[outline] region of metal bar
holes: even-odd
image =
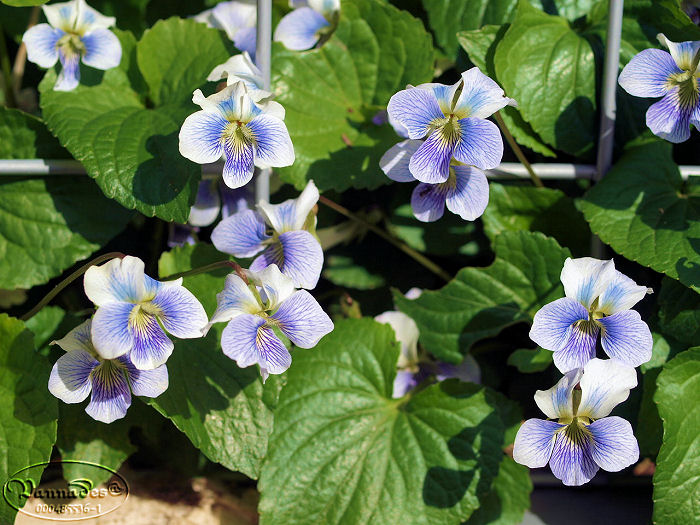
[[[0,159],[0,176],[37,176],[60,175],[83,175],[87,173],[81,163],[75,160],[61,159]],[[597,166],[582,164],[548,163],[537,163],[532,165],[541,178],[557,180],[592,179],[597,172]],[[507,162],[502,164],[497,168],[486,172],[489,179],[517,178],[528,178],[529,174],[521,164]],[[205,177],[217,176],[221,174],[223,167],[223,162],[202,165],[202,172]],[[700,176],[700,165],[685,165],[679,167],[683,179],[688,179],[689,176]]]
[[[272,0],[257,0],[257,6],[256,51],[256,64],[262,73],[263,79],[264,89],[270,91],[271,65],[271,51],[272,33],[271,29],[272,21]],[[270,190],[270,178],[271,170],[268,168],[259,169],[255,181],[255,189],[256,201],[260,201],[269,202]]]

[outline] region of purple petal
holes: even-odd
[[[228,122],[221,114],[202,110],[194,113],[186,118],[179,133],[179,151],[186,158],[200,164],[211,163],[218,160],[224,152],[221,140],[225,128]]]
[[[167,243],[170,248],[179,247],[186,245],[192,245],[196,244],[196,234],[200,228],[190,226],[186,224],[170,223]]]
[[[135,344],[135,336],[129,326],[130,318],[133,310],[139,306],[129,303],[123,302],[107,303],[98,308],[92,320],[91,333],[92,342],[97,352],[105,359],[113,359],[129,352]]]
[[[553,474],[567,486],[579,486],[584,484],[594,477],[599,468],[592,458],[592,438],[581,429],[574,430],[569,429],[559,432],[556,439],[549,464]],[[575,438],[572,438],[571,433],[575,433]]]
[[[86,52],[82,59],[83,63],[91,67],[102,70],[107,70],[116,67],[120,64],[122,53],[121,45],[119,40],[109,29],[98,28],[84,35],[81,39],[86,48]]]
[[[537,468],[545,466],[549,461],[554,447],[556,436],[556,432],[564,426],[556,422],[532,418],[524,422],[518,431],[515,439],[513,451],[513,459],[517,462],[530,468]]]
[[[260,114],[250,121],[247,125],[254,137],[255,159],[255,165],[261,168],[276,167],[283,167],[292,165],[295,159],[295,155],[293,145],[286,126],[282,120],[273,116],[265,114]]]
[[[456,177],[455,185],[447,194],[445,202],[448,210],[458,215],[465,220],[471,221],[475,220],[483,214],[488,204],[489,198],[489,188],[487,179],[484,173],[480,170],[471,166],[452,166]]]
[[[661,100],[650,106],[646,114],[646,124],[654,134],[673,143],[678,143],[686,141],[690,136],[690,119],[697,105],[690,107],[682,104],[679,97],[679,90],[678,86],[674,86]]]
[[[328,21],[319,13],[308,7],[302,7],[289,13],[282,18],[278,24],[274,33],[274,40],[281,42],[289,49],[299,51],[307,50],[313,47],[319,39],[318,31],[323,28],[329,26]]]
[[[661,97],[668,91],[667,83],[670,75],[681,72],[668,52],[657,49],[645,49],[633,57],[620,74],[618,81],[621,87],[633,96],[642,97]]]
[[[227,186],[235,189],[246,185],[252,179],[254,171],[254,148],[252,143],[248,141],[243,141],[235,143],[228,139],[224,144],[225,163],[223,171],[223,179]]]
[[[251,203],[253,202],[254,196],[247,186],[235,189],[231,189],[222,182],[219,184],[222,200],[222,217],[225,219],[234,214],[251,208]]]
[[[59,39],[65,34],[62,30],[53,28],[48,24],[43,23],[34,26],[25,32],[22,39],[26,47],[28,60],[44,68],[52,67],[58,61],[58,51],[57,44]]]
[[[255,59],[257,36],[256,27],[246,27],[236,31],[233,41],[236,48],[243,52],[248,52],[253,62]]]
[[[173,342],[169,339],[161,327],[157,318],[153,315],[138,312],[134,317],[137,318],[132,322],[130,327],[134,337],[134,344],[129,355],[130,358],[135,367],[142,370],[152,370],[164,364],[172,353],[174,346]]]
[[[394,381],[392,397],[396,399],[401,398],[416,387],[423,379],[420,375],[420,373],[416,373],[406,370],[398,370]]]
[[[634,310],[626,310],[598,320],[603,326],[601,333],[601,344],[606,354],[632,367],[636,367],[650,360],[652,355],[653,340],[647,324],[641,318],[638,312]]]
[[[90,374],[95,367],[99,365],[99,361],[89,353],[83,350],[72,350],[60,357],[53,366],[49,377],[48,388],[53,395],[66,403],[77,403],[82,401],[87,398],[92,388],[90,378]]]
[[[392,96],[388,104],[387,110],[390,118],[395,120],[407,128],[409,139],[422,139],[429,131],[434,121],[445,117],[439,106],[438,101],[433,90],[427,90],[412,87],[398,92]]]
[[[593,436],[593,444],[591,452],[593,460],[603,469],[610,472],[617,472],[635,463],[639,458],[639,450],[637,441],[633,433],[630,423],[624,419],[617,416],[612,416],[597,420],[588,427]]]
[[[168,373],[166,365],[162,365],[152,370],[138,370],[125,355],[119,359],[127,368],[131,390],[134,395],[155,398],[167,390],[169,383]]]
[[[179,338],[198,338],[202,336],[202,330],[209,320],[201,302],[188,290],[180,285],[174,284],[160,287],[151,303],[161,309],[157,316],[167,332]]]
[[[468,117],[459,120],[460,130],[460,137],[454,149],[454,156],[457,160],[466,164],[475,166],[481,169],[493,169],[499,166],[503,155],[503,143],[499,129],[495,124],[485,119]]]
[[[571,370],[582,367],[595,357],[597,341],[599,330],[598,326],[587,321],[573,326],[569,332],[569,337],[562,348],[554,352],[553,357],[554,364],[558,368],[560,372],[565,373]]]
[[[446,198],[446,190],[443,184],[431,184],[421,183],[414,188],[411,198],[411,205],[414,216],[419,220],[423,222],[433,222],[443,217]]]
[[[93,371],[92,382],[93,386],[91,400],[85,410],[93,419],[106,423],[110,423],[115,420],[124,417],[131,403],[131,394],[125,373],[126,369],[120,361],[104,361]]]
[[[195,202],[190,210],[188,221],[192,226],[203,227],[208,226],[214,222],[217,218],[221,209],[221,202],[219,194],[219,185],[217,180],[208,179],[202,179],[199,184]]]
[[[265,222],[257,212],[250,210],[245,210],[222,220],[214,229],[211,236],[212,241],[217,250],[239,257],[251,257],[264,249],[264,242],[270,237],[265,233],[266,227]]]
[[[409,162],[411,157],[420,146],[422,142],[418,140],[406,140],[397,144],[388,150],[382,157],[379,163],[382,170],[389,178],[397,182],[411,182],[415,180],[409,169]]]
[[[331,320],[318,303],[306,290],[300,290],[281,303],[280,307],[272,317],[279,322],[279,327],[286,336],[297,346],[304,348],[313,348],[321,338],[332,331],[334,326]]]
[[[222,350],[226,356],[236,361],[239,367],[243,368],[257,363],[270,374],[280,374],[287,370],[291,364],[291,355],[273,331],[265,324],[265,320],[259,316],[248,314],[243,314],[230,321],[223,331],[221,341]]]
[[[441,183],[447,181],[449,174],[449,168],[452,157],[458,138],[455,134],[447,135],[446,136],[444,126],[435,130],[418,148],[409,161],[409,169],[414,178],[424,183],[435,184]]]
[[[302,230],[286,232],[280,235],[277,242],[272,244],[259,256],[253,262],[250,267],[251,271],[257,272],[272,264],[278,265],[283,274],[291,278],[297,287],[309,289],[314,289],[320,277],[323,264],[323,251],[317,239],[309,232]]]
[[[576,300],[566,297],[554,301],[544,306],[536,312],[529,335],[534,342],[546,350],[555,351],[562,349],[568,340],[573,324],[580,320],[588,320],[588,311]]]
[[[469,354],[467,354],[460,364],[456,365],[449,363],[438,363],[437,366],[438,370],[436,374],[436,379],[439,381],[443,381],[450,378],[456,378],[464,382],[471,382],[479,384],[481,381],[481,370],[477,361]]]
[[[65,53],[61,48],[58,52],[62,68],[54,87],[54,90],[59,91],[70,91],[74,89],[79,85],[80,75],[79,62],[80,64],[80,55],[77,53],[71,53],[67,55]]]

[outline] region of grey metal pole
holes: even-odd
[[[624,0],[609,0],[609,17],[607,31],[605,60],[603,70],[603,78],[597,160],[597,170],[593,177],[594,182],[600,180],[610,168],[612,161],[616,113],[616,97],[623,14]],[[591,240],[591,253],[593,257],[602,258],[605,253],[605,247],[598,237],[593,236]]]
[[[257,0],[256,64],[261,71],[263,77],[264,89],[270,91],[271,65],[271,52],[272,32],[271,28],[272,20],[272,0]],[[260,169],[255,181],[255,193],[257,202],[263,201],[269,203],[270,189],[270,177],[271,171],[268,167],[264,169]]]

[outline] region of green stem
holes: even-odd
[[[16,102],[14,94],[12,76],[10,59],[6,45],[5,34],[0,24],[0,66],[2,70],[3,84],[3,89],[5,97],[5,105],[8,107],[16,107]]]
[[[86,272],[90,267],[98,264],[104,261],[116,258],[125,258],[124,254],[120,252],[109,252],[109,253],[99,256],[87,263],[71,274],[52,289],[37,305],[24,315],[20,317],[20,320],[26,321],[35,315],[67,286]]]
[[[219,261],[186,271],[174,274],[161,278],[162,281],[167,281],[177,279],[183,277],[187,277],[209,272],[218,269],[228,267],[233,269],[238,276],[248,284],[248,280],[243,268],[234,261]]]
[[[350,219],[359,223],[411,257],[423,266],[439,277],[448,282],[452,279],[451,275],[443,269],[427,258],[387,232],[368,222],[361,218],[344,207],[334,202],[323,196],[319,196],[319,201],[330,208]]]
[[[521,162],[528,172],[532,180],[533,184],[537,187],[544,187],[544,184],[534,171],[531,165],[525,156],[521,149],[508,129],[499,111],[497,111],[494,115],[496,121],[511,148],[520,162]]]

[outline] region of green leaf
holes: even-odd
[[[133,214],[115,203],[106,199],[92,182],[82,177],[51,176],[43,178],[27,178],[3,177],[0,181],[0,258],[0,288],[30,287],[45,282],[58,275],[78,261],[87,258],[122,230]]]
[[[593,147],[596,131],[595,63],[593,50],[587,40],[575,32],[565,18],[549,15],[532,6],[525,0],[520,0],[515,18],[496,48],[494,59],[496,76],[508,95],[517,101],[520,114],[546,143],[573,155],[582,156],[590,153]]]
[[[695,176],[684,182],[671,156],[671,144],[655,140],[629,147],[621,158],[604,178],[589,191],[579,205],[593,232],[618,253],[643,265],[665,274],[700,292],[700,253],[697,247],[697,240],[700,236],[700,187]]]
[[[688,346],[700,341],[700,295],[677,282],[670,279],[663,279],[658,299],[659,313],[658,311],[660,330]]]
[[[496,47],[511,24],[505,24],[500,26],[488,25],[476,30],[466,31],[461,31],[457,35],[460,44],[469,56],[470,60],[486,74],[496,80],[495,66],[493,61]],[[553,157],[557,155],[547,146],[527,122],[522,117],[517,109],[511,106],[507,106],[499,111],[506,126],[518,143],[531,149],[536,152],[546,156]]]
[[[333,331],[312,350],[297,350],[276,410],[274,430],[259,483],[261,494],[260,508],[262,524],[343,523],[418,523],[451,524],[467,518],[479,505],[478,496],[488,491],[500,463],[505,429],[497,408],[497,396],[486,388],[453,380],[436,384],[403,399],[391,399],[398,349],[391,327],[366,319],[338,321]]]
[[[59,307],[55,306],[45,306],[24,324],[34,335],[34,348],[41,349],[50,343],[50,340],[66,316],[66,311]]]
[[[536,311],[543,305],[563,296],[563,290],[559,278],[565,259],[570,256],[569,250],[558,245],[556,241],[539,233],[521,232],[507,232],[496,237],[494,244],[496,259],[492,265],[486,268],[463,268],[450,283],[437,291],[426,291],[417,299],[410,301],[394,290],[394,300],[398,309],[414,319],[420,331],[420,341],[428,351],[440,360],[458,364],[474,342],[497,335],[503,328],[519,322],[531,322]]]
[[[51,365],[46,358],[35,353],[32,333],[25,329],[24,323],[5,314],[0,314],[0,400],[0,419],[2,423],[2,436],[0,440],[0,479],[6,481],[20,470],[49,460],[56,436],[57,401],[49,392],[47,386]],[[16,512],[4,497],[0,502],[0,523],[13,523]],[[20,480],[32,479],[35,485],[39,483],[39,478],[43,469],[38,467],[17,475]],[[14,505],[23,506],[26,500],[15,491],[8,491],[4,493]]]
[[[68,157],[67,153],[50,133],[41,119],[19,110],[0,107],[0,158],[5,159],[63,158]]]
[[[590,229],[580,213],[576,208],[572,199],[568,197],[560,190],[520,185],[510,185],[490,183],[489,205],[482,218],[486,235],[493,241],[496,236],[505,231],[539,231],[556,239],[560,244],[569,247],[575,255],[587,255],[590,250]]]
[[[53,91],[56,75],[53,69],[49,71],[40,85],[42,111],[49,127],[73,156],[83,163],[89,175],[94,178],[104,193],[126,207],[169,221],[186,222],[201,173],[201,167],[180,156],[178,135],[183,119],[200,108],[191,103],[192,91],[206,83],[206,77],[213,67],[225,61],[233,49],[224,34],[192,20],[170,18],[147,30],[138,45],[129,32],[117,32],[123,46],[123,58],[119,67],[105,72],[83,71],[83,82],[72,92]]]
[[[658,388],[654,398],[664,423],[664,436],[654,476],[654,523],[668,525],[685,525],[697,515],[697,495],[700,488],[700,455],[698,451],[700,447],[700,405],[697,400],[700,390],[700,347],[695,347],[678,355],[666,365],[657,380]]]
[[[4,4],[15,7],[37,6],[42,5],[48,2],[48,0],[1,0]]]
[[[333,35],[322,47],[301,53],[288,50],[278,43],[273,46],[272,81],[277,99],[286,109],[285,121],[295,148],[296,160],[293,166],[279,170],[282,179],[300,189],[312,178],[320,190],[334,189],[340,191],[350,188],[375,188],[389,181],[379,168],[378,162],[384,152],[400,140],[389,125],[377,126],[372,123],[372,117],[387,104],[390,96],[407,85],[428,82],[432,77],[434,52],[429,34],[425,32],[421,21],[387,3],[377,0],[348,0],[343,2],[339,23]]]
[[[551,365],[553,358],[553,352],[540,348],[534,350],[530,349],[517,349],[507,358],[507,364],[514,366],[522,373],[531,373],[543,371]]]
[[[384,285],[385,281],[382,276],[371,272],[367,269],[357,264],[351,257],[338,255],[332,255],[327,258],[323,273],[323,277],[338,286],[353,288],[361,290],[366,290],[375,289]]]
[[[238,368],[237,364],[223,354],[219,343],[224,324],[216,324],[204,338],[177,341],[175,350],[167,362],[170,387],[165,393],[150,402],[160,413],[167,417],[211,460],[219,463],[232,470],[238,470],[250,477],[256,478],[267,449],[267,439],[272,427],[272,412],[281,383],[279,376],[271,376],[264,387],[257,367]],[[200,244],[175,249],[162,255],[159,264],[159,272],[162,277],[227,258],[209,245]],[[201,301],[210,317],[216,306],[216,293],[223,289],[224,279],[230,270],[222,269],[185,278],[184,285]]]

